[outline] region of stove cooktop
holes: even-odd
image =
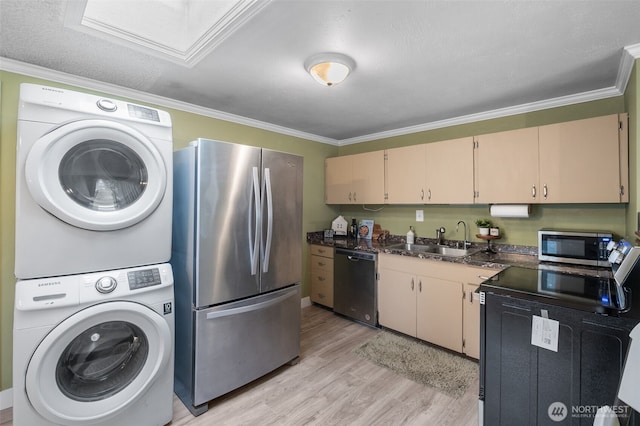
[[[484,282],[483,286],[495,289],[504,292],[526,295],[533,298],[542,299],[546,302],[570,307],[586,311],[617,315],[624,312],[614,279],[608,273],[603,276],[595,276],[591,273],[587,274],[560,272],[547,268],[533,269],[513,266],[506,269],[491,279]]]

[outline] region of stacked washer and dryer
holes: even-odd
[[[14,336],[13,353],[14,425],[164,425],[172,420],[174,354],[174,310],[173,273],[168,263],[171,253],[173,145],[171,119],[167,112],[143,106],[57,88],[22,83],[20,90],[16,176],[16,226]]]

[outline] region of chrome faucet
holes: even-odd
[[[463,248],[466,249],[471,245],[467,238],[467,226],[465,222],[463,221],[459,221],[456,226],[456,231],[457,233],[459,229],[459,225],[462,223],[464,226],[464,235]]]
[[[438,245],[442,245],[444,241],[444,234],[446,231],[447,230],[443,227],[439,227],[441,228],[436,229],[436,235],[437,243]]]

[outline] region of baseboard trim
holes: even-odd
[[[5,410],[3,409],[11,408],[13,404],[13,392],[12,388],[10,388],[2,391],[0,391],[0,410]]]

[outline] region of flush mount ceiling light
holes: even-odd
[[[312,56],[306,60],[304,64],[305,68],[314,79],[321,84],[328,86],[333,86],[343,81],[355,67],[355,61],[351,58],[343,54],[337,53],[321,53]]]

